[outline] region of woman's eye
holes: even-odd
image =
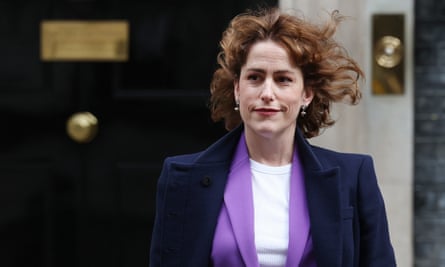
[[[288,78],[290,77],[285,77],[286,76],[282,77],[278,77],[278,82],[283,83],[288,83],[292,82],[292,79]]]
[[[252,75],[254,74],[250,75],[247,77],[249,81],[250,80],[251,80],[255,81],[259,79],[259,76],[257,75]]]

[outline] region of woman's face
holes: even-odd
[[[234,81],[234,90],[235,98],[239,103],[239,108],[240,114],[245,126],[246,131],[250,131],[267,138],[274,138],[286,133],[293,136],[296,126],[296,122],[301,106],[309,104],[313,97],[312,91],[304,90],[303,76],[300,68],[291,63],[290,59],[285,49],[273,41],[268,40],[256,43],[251,47],[247,57],[246,63],[242,66],[239,79]]]

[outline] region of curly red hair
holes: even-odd
[[[343,101],[353,104],[357,104],[362,96],[357,82],[363,76],[363,72],[355,61],[349,57],[344,48],[333,39],[337,26],[345,18],[336,11],[332,12],[329,21],[323,25],[316,25],[296,16],[282,12],[277,7],[260,9],[255,11],[250,10],[233,18],[224,33],[220,42],[221,49],[217,57],[218,67],[214,73],[210,86],[211,90],[210,105],[211,114],[214,121],[224,120],[226,129],[231,130],[242,122],[238,111],[234,111],[234,80],[238,78],[242,67],[245,63],[251,46],[259,41],[272,40],[286,49],[290,58],[303,72],[305,90],[312,90],[314,97],[311,103],[307,108],[305,116],[298,116],[297,124],[306,138],[317,136],[321,128],[333,125],[335,121],[330,116],[331,103]]]

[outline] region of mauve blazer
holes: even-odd
[[[339,153],[310,145],[297,129],[295,140],[304,171],[305,183],[313,246],[318,267],[352,267],[358,266],[389,267],[396,266],[394,254],[389,235],[387,220],[383,199],[379,189],[371,157],[366,155]],[[150,267],[204,267],[211,266],[210,257],[214,233],[219,213],[223,203],[224,191],[233,154],[243,130],[242,125],[226,135],[202,152],[166,158],[158,183],[156,202],[156,213],[150,251]],[[250,267],[248,261],[245,266]]]

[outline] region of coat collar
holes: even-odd
[[[244,127],[242,124],[236,128],[228,133],[201,153],[195,162],[199,164],[205,163],[230,162],[232,159],[233,154],[238,143],[242,132],[244,131]],[[320,171],[324,168],[315,154],[311,146],[303,136],[301,130],[297,128],[295,135],[295,141],[297,145],[300,156],[305,155],[301,159],[305,169],[312,171]]]

